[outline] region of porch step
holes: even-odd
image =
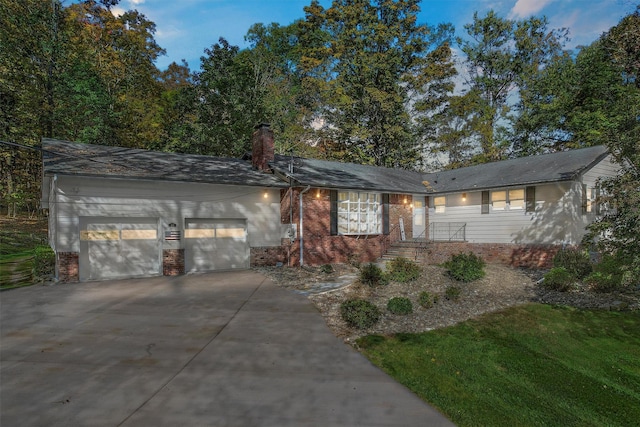
[[[385,262],[394,259],[398,257],[403,257],[412,260],[416,260],[416,252],[420,247],[425,245],[426,241],[424,240],[407,240],[403,241],[399,241],[391,245],[387,251],[379,260]]]

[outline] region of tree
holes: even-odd
[[[59,0],[0,0],[0,139],[14,143],[36,147],[43,136],[103,144],[144,147],[159,137],[161,87],[157,78],[159,73],[153,62],[164,52],[153,40],[155,25],[137,11],[128,11],[117,17],[110,10],[119,0],[89,0],[64,6]],[[29,200],[38,200],[41,158],[36,150],[21,150],[4,147],[0,149],[1,181],[0,195],[4,200],[15,199],[18,194]]]
[[[416,130],[409,113],[409,97],[423,94],[428,85],[423,76],[428,75],[430,38],[433,29],[417,23],[418,0],[335,0],[330,8],[326,10],[315,0],[305,9],[306,19],[301,23],[303,52],[301,62],[303,74],[303,87],[318,94],[316,99],[310,96],[318,116],[325,124],[325,137],[332,142],[333,156],[351,161],[391,167],[414,168],[420,157],[420,147]]]
[[[601,201],[611,207],[590,227],[585,242],[595,242],[600,249],[616,255],[629,276],[637,279],[640,275],[640,83],[640,68],[637,67],[640,56],[640,6],[635,12],[625,17],[614,27],[590,47],[600,53],[594,57],[609,59],[605,64],[591,63],[598,70],[608,65],[609,71],[618,76],[616,85],[610,88],[613,100],[604,104],[599,112],[602,117],[603,126],[598,129],[602,134],[601,141],[606,144],[621,169],[619,176],[601,182],[604,196]]]
[[[491,161],[505,158],[512,147],[513,125],[518,116],[517,112],[527,108],[531,83],[539,72],[562,55],[562,48],[567,38],[567,29],[548,30],[548,19],[533,17],[525,20],[515,21],[501,18],[493,11],[489,11],[485,17],[480,17],[475,12],[473,22],[464,26],[470,38],[457,40],[466,56],[467,70],[469,77],[468,89],[477,92],[479,104],[472,121],[473,134],[481,152],[480,161]],[[519,98],[518,102],[509,101],[511,97]]]

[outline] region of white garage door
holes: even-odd
[[[161,274],[161,242],[159,238],[157,218],[109,218],[81,217],[80,222],[80,280],[99,280],[151,276]]]
[[[184,236],[185,240],[185,268],[187,272],[200,272],[218,270],[247,269],[249,265],[249,247],[247,237],[246,219],[217,219],[187,218],[185,222]]]

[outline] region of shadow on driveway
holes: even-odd
[[[0,293],[1,328],[0,343],[0,426],[120,426],[266,426],[372,426],[453,425],[444,417],[370,363],[367,359],[332,335],[322,317],[306,298],[278,287],[255,271],[236,272],[22,288]]]

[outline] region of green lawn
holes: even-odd
[[[399,334],[392,337],[368,336],[357,341],[366,356],[392,376],[439,409],[459,426],[623,426],[640,425],[640,312],[616,312],[583,310],[537,304],[530,304],[495,313],[456,326],[419,334]]]

